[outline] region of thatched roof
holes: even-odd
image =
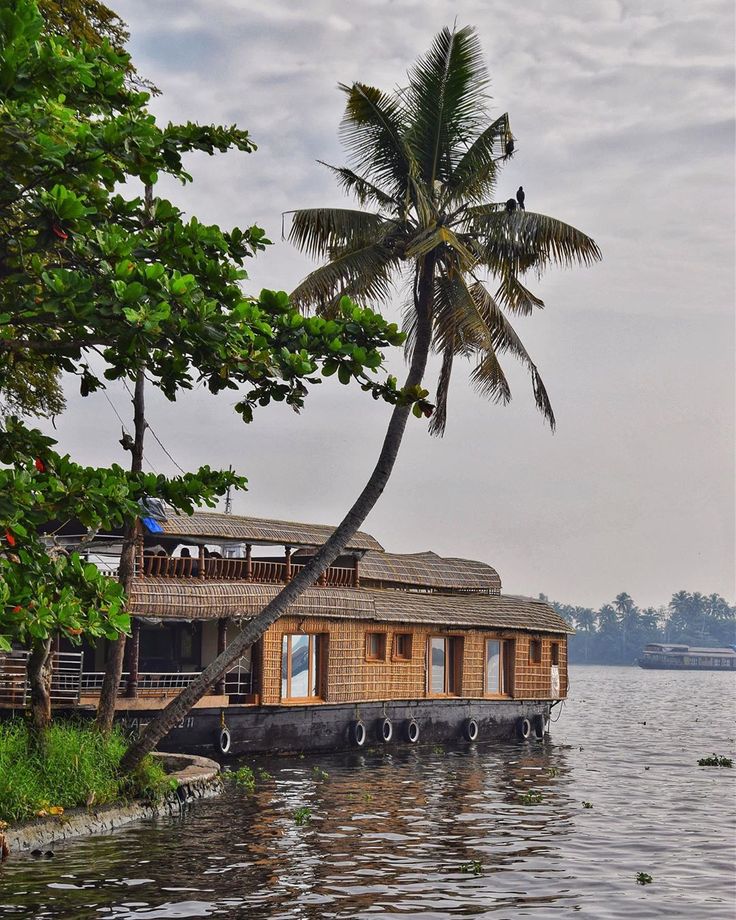
[[[454,558],[443,558],[431,551],[422,553],[402,554],[367,552],[360,562],[360,579],[380,582],[384,585],[408,585],[433,589],[463,591],[485,591],[491,593],[501,593],[501,580],[495,569],[483,562]]]
[[[316,588],[306,589],[289,610],[289,615],[368,620],[389,623],[418,623],[448,627],[510,629],[559,633],[573,632],[569,624],[546,603],[529,598],[479,594],[444,595],[385,589]],[[281,586],[236,582],[222,582],[147,577],[134,579],[130,597],[130,610],[133,615],[164,618],[205,619],[224,617],[253,618],[281,590]]]
[[[295,547],[322,546],[333,532],[335,528],[329,525],[317,525],[241,516],[229,514],[197,511],[190,515],[171,515],[166,522],[161,523],[164,536],[175,536],[240,541],[255,544],[277,544]],[[347,546],[348,550],[370,550],[381,552],[383,548],[371,535],[358,531]]]

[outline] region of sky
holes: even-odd
[[[250,264],[247,290],[292,289],[313,266],[281,237],[282,212],[301,207],[352,206],[317,160],[348,165],[337,134],[344,100],[336,85],[357,80],[389,90],[406,83],[406,71],[444,25],[477,26],[491,80],[489,121],[508,110],[518,151],[499,179],[499,199],[507,199],[523,183],[527,207],[571,223],[597,240],[605,259],[596,267],[554,271],[530,282],[547,307],[516,325],[547,383],[559,425],[553,435],[535,409],[527,377],[507,363],[515,398],[506,408],[485,403],[471,390],[466,369],[456,368],[447,433],[441,440],[428,436],[425,421],[412,420],[391,481],[364,526],[391,552],[424,551],[484,560],[498,568],[506,593],[547,596],[565,603],[598,606],[627,590],[641,606],[664,604],[679,589],[736,597],[734,222],[734,12],[731,0],[535,0],[311,2],[231,0],[122,0],[111,4],[129,25],[134,64],[163,91],[151,106],[160,120],[235,123],[250,131],[257,153],[189,157],[194,183],[186,188],[163,181],[157,190],[200,219],[226,226],[262,225],[275,244]],[[234,497],[236,513],[336,524],[362,488],[380,448],[390,409],[333,380],[313,391],[301,416],[279,405],[262,411],[245,427],[232,412],[233,398],[197,391],[173,405],[150,392],[148,419],[173,458],[183,467],[232,465],[250,480],[250,491]],[[86,463],[121,462],[119,423],[110,404],[127,420],[132,412],[123,386],[83,400],[70,393],[68,412],[56,422],[61,446]],[[151,437],[146,460],[162,473],[177,470]],[[397,353],[390,365],[400,375],[404,360]]]

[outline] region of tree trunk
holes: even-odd
[[[132,772],[141,761],[241,655],[261,637],[264,633],[320,576],[344,550],[380,497],[392,472],[411,409],[406,406],[394,406],[377,463],[366,485],[341,523],[310,561],[254,619],[250,621],[227,648],[155,718],[146,727],[122,758],[121,769]],[[422,381],[430,348],[432,333],[431,314],[436,256],[431,252],[423,261],[415,300],[417,312],[417,329],[410,367],[404,387],[419,386]]]
[[[98,730],[108,735],[112,728],[122,672],[126,640],[126,635],[122,633],[113,642],[106,666],[95,723]],[[145,431],[144,372],[141,368],[137,374],[133,400],[134,410],[134,441],[131,463],[131,472],[141,472],[143,463],[143,448]],[[119,579],[127,595],[130,591],[135,569],[135,555],[140,526],[137,518],[126,522],[119,566]]]
[[[52,661],[51,655],[52,639],[48,638],[34,641],[28,661],[27,670],[31,699],[31,716],[33,729],[38,742],[43,745],[45,734],[51,722],[51,699]]]

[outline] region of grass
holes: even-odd
[[[312,811],[310,807],[306,806],[301,806],[294,811],[293,816],[295,823],[299,826],[303,826],[309,824],[312,818]]]
[[[698,760],[698,766],[705,766],[726,767],[731,768],[733,765],[733,759],[724,756],[720,756],[714,753],[712,756],[702,758]]]
[[[46,815],[61,815],[66,808],[94,806],[135,798],[156,799],[172,787],[161,765],[149,756],[134,774],[126,776],[119,774],[119,763],[126,749],[126,741],[121,731],[116,729],[107,737],[103,737],[90,726],[78,723],[56,722],[49,728],[43,752],[35,745],[27,724],[20,720],[0,723],[0,820],[12,823]]]
[[[519,800],[522,805],[529,806],[542,804],[543,798],[543,794],[539,791],[530,791],[519,795]]]

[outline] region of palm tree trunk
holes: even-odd
[[[122,633],[113,641],[109,658],[107,662],[95,722],[97,729],[104,734],[109,734],[112,728],[117,697],[122,674],[124,655],[127,636]],[[134,443],[132,451],[131,472],[141,472],[143,464],[143,448],[146,425],[145,418],[144,387],[145,373],[142,368],[137,374],[133,400],[134,410]],[[135,568],[136,544],[140,526],[136,518],[126,522],[121,553],[119,571],[119,579],[127,595],[130,591]]]
[[[121,761],[121,768],[127,772],[134,770],[141,761],[242,654],[259,639],[278,618],[283,615],[302,593],[313,584],[344,550],[380,497],[392,472],[411,410],[411,406],[394,406],[377,463],[366,485],[338,527],[304,568],[237,636],[234,641],[147,726],[135,742],[129,747]],[[415,301],[417,312],[417,329],[410,367],[404,387],[419,386],[423,379],[431,342],[431,314],[436,258],[433,252],[422,261]]]
[[[43,748],[47,729],[51,722],[51,696],[52,662],[51,656],[52,638],[34,640],[28,660],[27,670],[31,701],[31,719],[36,742]]]

